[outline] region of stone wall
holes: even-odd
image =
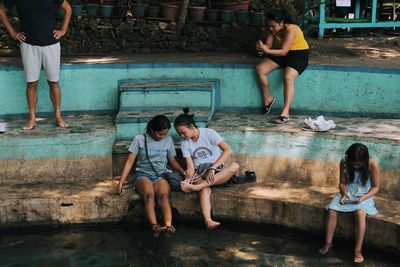
[[[157,53],[180,52],[199,52],[222,51],[241,51],[248,52],[254,51],[254,44],[258,39],[261,31],[260,26],[241,25],[229,24],[186,24],[179,36],[176,32],[174,23],[146,20],[124,19],[112,18],[97,18],[83,17],[71,20],[69,30],[67,34],[62,40],[62,49],[63,55],[97,54],[122,53]],[[2,25],[0,28],[0,50],[4,50],[14,51],[18,49],[18,44],[10,38]],[[12,24],[18,25],[18,18],[12,18]]]

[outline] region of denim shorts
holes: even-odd
[[[141,179],[149,179],[153,184],[160,180],[160,179],[164,179],[161,177],[156,176],[158,175],[152,175],[142,172],[136,172],[134,173],[135,181],[134,185],[133,190],[135,190],[137,181],[139,181]]]

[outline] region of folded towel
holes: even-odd
[[[315,131],[316,132],[327,131],[336,127],[335,123],[331,120],[326,121],[324,117],[321,115],[314,120],[310,117],[305,118],[304,121],[305,126],[304,129],[309,130]]]
[[[6,123],[0,123],[0,133],[2,133],[6,132]]]

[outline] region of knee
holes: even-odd
[[[161,194],[157,196],[158,204],[161,205],[169,202],[169,195],[167,194]]]
[[[35,82],[28,82],[27,85],[28,90],[35,90],[37,89],[38,81],[33,81]]]
[[[211,195],[211,188],[210,187],[207,187],[203,188],[201,191],[200,189],[200,194],[203,195]]]
[[[366,214],[364,210],[358,210],[354,212],[356,219],[359,220],[365,218]]]
[[[153,202],[155,201],[155,197],[154,193],[150,192],[146,192],[143,196],[143,197],[144,202]]]
[[[230,165],[230,171],[234,174],[238,172],[239,170],[239,164],[235,162],[232,162]]]
[[[290,77],[284,77],[284,82],[283,80],[284,84],[285,85],[289,85],[294,84],[294,78]]]
[[[257,64],[256,69],[256,74],[259,76],[264,76],[268,73],[265,70],[265,69],[262,63],[258,63],[260,64]]]

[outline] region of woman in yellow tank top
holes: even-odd
[[[265,16],[268,35],[264,44],[260,39],[256,44],[256,49],[266,55],[266,58],[256,66],[257,75],[261,86],[263,90],[264,104],[264,113],[267,114],[270,112],[272,106],[275,102],[275,98],[270,95],[269,84],[267,74],[279,67],[284,68],[284,104],[282,112],[275,120],[276,123],[281,124],[288,122],[290,120],[289,111],[294,98],[294,80],[305,70],[308,65],[309,51],[309,47],[300,28],[297,25],[287,22],[286,16],[285,12],[280,11],[276,11]]]

